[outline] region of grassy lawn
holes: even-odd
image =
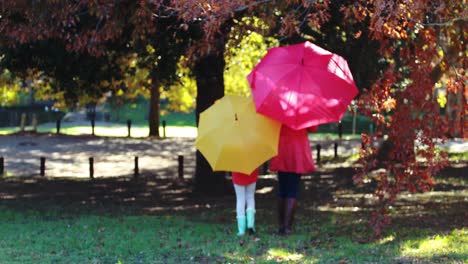
[[[128,137],[128,129],[127,124],[102,122],[96,122],[95,127],[95,135],[99,136],[116,137]],[[179,124],[172,122],[165,127],[165,132],[167,137],[196,137],[197,133],[197,128],[192,125],[186,125],[183,123]],[[92,135],[92,129],[90,123],[83,122],[78,124],[74,123],[69,124],[65,123],[61,123],[60,133],[68,135]],[[131,137],[147,137],[149,130],[147,124],[138,123],[140,124],[133,124],[131,128]],[[42,133],[56,133],[56,123],[47,123],[38,125],[37,132]],[[314,133],[309,135],[311,139],[318,139],[337,140],[339,136],[335,133]],[[19,127],[4,127],[0,129],[0,135],[8,135],[19,131]],[[347,140],[352,139],[360,139],[360,134],[344,134],[342,138]],[[160,126],[160,135],[164,136],[164,130],[162,126]],[[28,131],[32,130],[32,126],[25,129]]]
[[[128,128],[126,124],[113,123],[97,122],[95,126],[95,136],[118,137],[128,137]],[[164,136],[164,131],[167,137],[196,137],[197,132],[196,127],[190,126],[166,126],[165,131],[161,125],[160,130],[160,135]],[[75,124],[77,123],[70,124],[62,123],[60,130],[60,134],[73,135],[92,135],[92,130],[91,125],[87,123]],[[148,126],[143,124],[137,124],[131,126],[131,137],[147,137],[149,132]],[[38,126],[37,132],[42,133],[56,133],[56,125],[51,123],[47,123]],[[0,135],[6,135],[19,132],[19,128],[13,127],[7,127],[5,128],[0,128]],[[25,129],[28,130],[32,130],[32,126]]]
[[[124,182],[117,186],[108,186],[99,193],[95,190],[109,184],[110,180],[97,181],[92,185],[80,186],[73,192],[64,187],[64,197],[54,197],[49,190],[44,190],[45,194],[31,192],[44,188],[29,181],[24,182],[30,192],[6,189],[5,185],[18,186],[11,182],[3,182],[0,203],[0,263],[466,263],[468,259],[468,229],[462,218],[466,216],[467,182],[458,178],[452,183],[449,177],[443,185],[453,184],[454,190],[436,191],[418,195],[402,194],[392,211],[394,222],[381,238],[372,240],[367,226],[367,208],[354,199],[362,194],[353,188],[342,187],[331,193],[334,198],[327,201],[320,198],[307,199],[309,194],[304,194],[298,210],[295,233],[291,236],[281,237],[274,234],[276,228],[273,192],[264,196],[261,191],[272,183],[259,185],[257,197],[257,237],[236,237],[234,196],[190,198],[184,194],[183,188],[160,181]],[[137,187],[147,190],[151,186],[156,189],[160,198],[150,197]],[[170,195],[179,195],[170,202],[164,198]],[[117,202],[107,197],[120,194]]]
[[[439,232],[428,229],[415,230],[406,228],[390,231],[384,238],[368,243],[360,243],[355,237],[360,235],[359,226],[353,223],[358,219],[345,214],[322,215],[300,220],[303,225],[296,230],[297,234],[284,238],[271,234],[274,226],[268,225],[259,227],[259,238],[246,238],[242,241],[235,236],[234,223],[215,223],[216,212],[201,213],[189,216],[185,215],[133,216],[129,213],[123,212],[118,215],[89,215],[82,213],[75,215],[68,215],[57,208],[42,212],[32,210],[20,212],[2,208],[0,215],[2,221],[0,225],[1,241],[0,254],[5,263],[273,263],[286,261],[292,263],[394,263],[398,261],[422,261],[442,263],[461,263],[468,260],[468,229],[464,228],[454,229],[448,232]],[[264,214],[260,214],[258,222],[262,221]],[[340,225],[335,223],[339,217]]]

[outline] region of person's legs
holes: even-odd
[[[284,227],[285,225],[284,233],[289,235],[292,231],[292,226],[294,221],[294,217],[297,205],[297,197],[299,190],[300,183],[300,179],[301,175],[296,173],[289,173],[287,183],[286,199],[285,204]]]
[[[279,171],[278,174],[278,197],[286,198],[287,192],[288,172],[283,172]]]
[[[237,216],[238,232],[238,236],[244,235],[246,231],[246,217],[245,213],[246,197],[246,190],[245,186],[234,184],[234,187],[236,195],[236,212]]]
[[[246,205],[247,209],[251,209],[255,210],[255,193],[256,183],[253,183],[246,186],[245,185],[246,193],[245,191],[246,199]]]
[[[234,184],[234,187],[236,195],[236,210],[237,216],[245,216],[246,196],[246,187],[241,185]]]
[[[256,183],[253,183],[246,186],[246,197],[247,207],[246,211],[247,223],[247,228],[250,234],[254,234],[255,232],[255,193]]]
[[[285,204],[286,200],[287,188],[288,173],[286,172],[278,172],[278,193],[277,210],[278,230],[278,234],[284,234],[285,226],[284,227],[285,211]]]
[[[299,192],[301,174],[291,172],[287,174],[286,179],[284,195],[287,198],[296,198]]]

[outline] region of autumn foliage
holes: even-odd
[[[455,136],[454,132],[458,130],[458,136],[467,137],[465,116],[467,109],[467,97],[462,95],[455,118],[450,120],[440,114],[440,107],[437,101],[435,89],[436,83],[454,94],[461,94],[466,90],[467,76],[464,72],[466,61],[465,39],[468,33],[462,29],[468,14],[466,9],[461,2],[449,1],[437,1],[431,4],[425,1],[377,1],[372,8],[363,8],[363,3],[355,4],[354,8],[359,11],[355,18],[362,18],[362,12],[367,12],[366,16],[370,17],[371,37],[379,41],[382,55],[392,62],[390,66],[376,83],[361,95],[359,102],[363,113],[373,119],[377,125],[377,136],[385,134],[392,145],[384,162],[376,159],[379,149],[372,144],[378,138],[363,134],[363,145],[360,162],[362,166],[355,179],[358,184],[370,179],[377,182],[376,194],[380,202],[379,206],[372,219],[376,233],[381,232],[381,228],[389,222],[387,216],[388,208],[399,192],[407,190],[411,192],[428,191],[434,183],[433,176],[442,167],[447,165],[446,153],[437,153],[435,144],[440,140]],[[383,171],[371,173],[379,162],[383,162]],[[452,56],[457,53],[463,56]]]

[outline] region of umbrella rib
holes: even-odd
[[[353,81],[348,80],[336,74],[337,71],[330,71],[328,68],[320,67],[313,65],[315,66],[305,66],[310,70],[305,72],[313,71],[318,72],[321,74],[330,74],[330,76],[334,76],[338,79],[339,79],[351,85],[352,83],[353,85]],[[344,74],[342,75],[346,77],[350,78],[349,77],[346,71],[345,71],[340,67],[336,67],[336,69],[340,69],[340,71]],[[336,63],[335,61],[335,65],[337,65]]]
[[[299,86],[298,90],[297,88],[298,94],[302,94],[303,91],[302,90],[303,88],[301,84],[302,84],[303,78],[303,74],[301,74],[299,75],[299,79],[297,83],[297,85]],[[298,121],[297,113],[297,109],[294,109],[294,118],[293,122],[294,126],[297,125]],[[291,94],[290,92],[288,102],[289,104],[291,101],[292,92]],[[303,66],[301,66],[301,70],[303,70]]]
[[[281,70],[282,75],[277,81],[276,79],[277,82],[281,80],[286,76],[295,70],[294,68],[299,66],[298,65],[297,63],[290,63],[286,64],[282,64],[266,65],[261,68],[255,71],[263,76],[268,77],[270,74],[268,72],[271,68],[280,67],[282,68],[282,72]],[[270,79],[272,78],[267,78]]]

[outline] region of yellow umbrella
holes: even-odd
[[[198,130],[198,135],[195,144],[197,148],[207,160],[214,171],[234,171],[249,174],[256,168],[269,159],[277,155],[280,129],[281,125],[279,122],[257,113],[252,98],[234,95],[226,95],[200,114]]]

